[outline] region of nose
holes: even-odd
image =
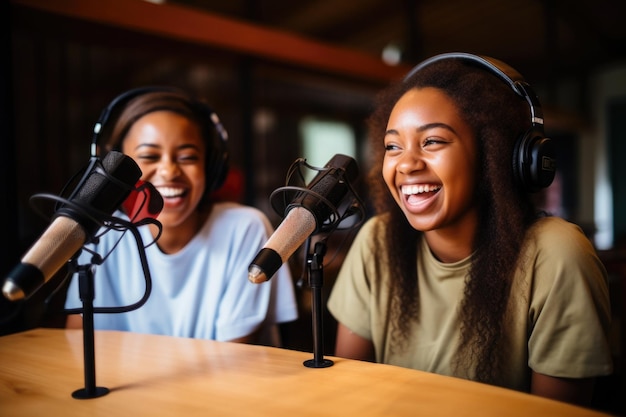
[[[420,151],[405,151],[401,155],[396,168],[399,173],[406,174],[410,174],[414,172],[422,170],[426,168],[426,163],[423,158]]]
[[[175,178],[180,175],[181,171],[178,163],[174,160],[166,158],[161,161],[157,170],[160,176],[166,180],[170,180]]]

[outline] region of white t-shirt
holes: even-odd
[[[260,210],[234,203],[216,203],[200,232],[181,250],[174,254],[163,254],[155,243],[145,249],[153,288],[148,301],[137,310],[124,313],[100,313],[94,315],[94,329],[117,330],[226,341],[247,335],[263,325],[264,344],[277,344],[274,324],[297,319],[297,308],[292,279],[287,265],[283,265],[270,281],[258,284],[248,281],[248,266],[267,240],[272,231],[270,223]],[[95,267],[94,282],[95,290],[94,307],[124,306],[137,302],[145,292],[145,281],[136,241],[129,230],[113,250],[120,237],[120,232],[108,231],[94,248],[102,257],[111,252],[102,264]],[[75,274],[69,288],[66,303],[67,308],[82,307],[78,294],[78,274]],[[139,227],[144,246],[153,241],[148,227]],[[79,264],[89,263],[91,256],[86,250],[79,257]]]

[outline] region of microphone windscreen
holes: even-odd
[[[126,198],[142,174],[141,170],[133,159],[119,152],[111,151],[105,157],[102,161],[102,167],[105,172],[103,173],[98,170],[93,170],[83,186],[79,189],[74,201],[80,203],[84,204],[106,213],[113,213],[122,203]],[[113,177],[114,181],[107,177]]]
[[[140,168],[132,158],[118,151],[111,151],[102,159],[101,166],[97,166],[86,173],[86,178],[78,185],[74,195],[70,196],[70,201],[74,204],[83,208],[83,210],[78,210],[71,205],[64,205],[56,212],[55,216],[66,216],[73,219],[83,226],[88,236],[92,236],[99,229],[100,225],[94,218],[100,218],[99,212],[109,215],[119,208],[142,175]]]
[[[337,214],[337,208],[350,189],[350,184],[358,177],[358,167],[356,161],[351,157],[337,153],[326,165],[324,170],[319,173],[311,182],[306,190],[304,190],[296,196],[290,204],[286,207],[286,212],[296,207],[304,207],[311,211],[317,222],[317,231],[327,228],[325,227],[331,224],[335,224],[339,219],[335,214]]]
[[[134,188],[122,204],[123,209],[133,223],[136,223],[148,218],[155,219],[157,218],[163,208],[164,202],[161,195],[151,183],[141,180],[139,180]]]

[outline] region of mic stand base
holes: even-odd
[[[83,304],[83,336],[84,358],[84,371],[85,387],[77,390],[72,393],[72,397],[76,399],[88,399],[100,397],[109,393],[109,389],[104,387],[96,387],[95,382],[95,354],[94,331],[94,308],[93,304],[94,294],[94,281],[92,265],[82,265],[78,266],[79,278],[79,287],[80,297]]]
[[[303,362],[303,366],[310,368],[326,368],[331,366],[334,365],[334,361],[327,359],[322,359],[321,361],[313,359],[311,359]]]
[[[323,258],[326,251],[326,244],[322,241],[315,244],[314,253],[308,263],[310,285],[312,292],[312,310],[314,349],[314,359],[303,361],[304,366],[311,368],[326,368],[332,366],[335,362],[323,358],[323,326],[322,303],[323,269]]]
[[[94,387],[93,389],[89,389],[85,388],[76,390],[72,393],[72,397],[76,399],[90,399],[100,397],[106,395],[111,391],[105,387]]]

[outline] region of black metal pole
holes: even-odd
[[[92,265],[83,265],[78,267],[79,275],[79,288],[80,296],[83,306],[83,313],[82,317],[83,329],[84,373],[85,387],[77,390],[72,393],[72,397],[78,399],[88,399],[103,396],[109,393],[109,388],[96,386],[95,353],[94,318],[94,310],[93,301],[95,297],[93,272]]]
[[[305,367],[318,368],[325,368],[333,365],[333,360],[324,359],[323,332],[323,317],[322,298],[323,276],[323,259],[326,252],[326,246],[325,242],[321,241],[315,244],[314,252],[308,263],[309,275],[309,281],[312,292],[312,324],[313,328],[314,358],[304,362]]]

